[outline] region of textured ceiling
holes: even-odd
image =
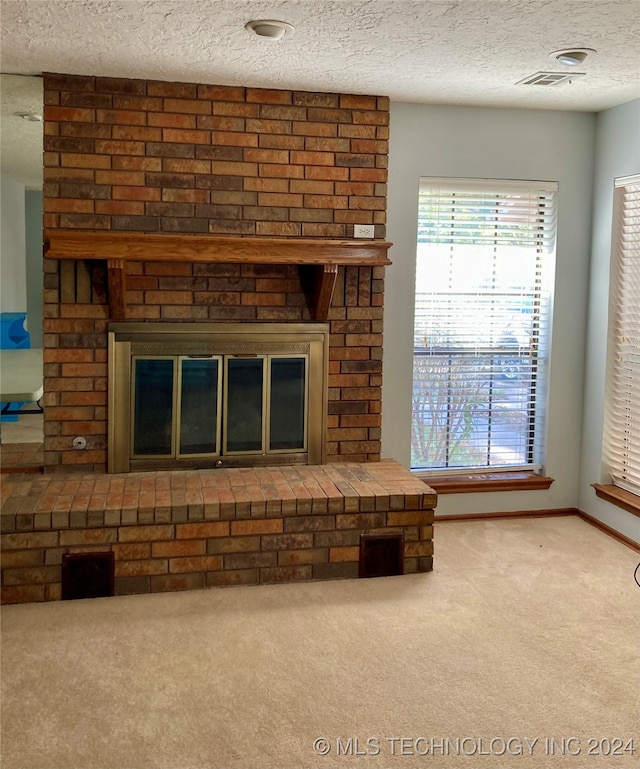
[[[387,95],[397,101],[466,105],[597,111],[640,97],[640,1],[632,0],[271,0],[1,0],[0,66],[3,73],[39,75],[42,71],[263,87]],[[572,71],[549,58],[550,52],[571,46],[597,49],[578,70],[587,75],[563,86],[549,87],[516,85],[523,78],[541,70]],[[260,18],[280,19],[295,25],[294,35],[278,41],[260,39],[243,28],[247,21]]]

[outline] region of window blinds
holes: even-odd
[[[613,330],[612,345],[612,363],[609,368],[607,383],[607,417],[606,446],[613,483],[634,493],[640,494],[640,175],[615,180],[616,186],[614,199],[613,252],[615,263],[615,277],[611,300],[611,316]]]
[[[414,336],[414,362],[412,464],[415,469],[536,468],[542,463],[550,313],[556,234],[556,183],[491,180],[429,179],[420,180]]]

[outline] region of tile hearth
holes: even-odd
[[[122,474],[4,475],[2,486],[2,602],[11,603],[60,599],[62,554],[113,551],[115,562],[115,594],[143,593],[227,585],[357,577],[361,534],[403,534],[404,573],[429,571],[432,567],[432,527],[436,493],[391,459],[376,463],[173,471]]]

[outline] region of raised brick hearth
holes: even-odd
[[[2,487],[2,600],[9,603],[60,599],[63,554],[113,553],[116,594],[358,576],[362,535],[402,535],[402,571],[431,571],[434,492],[393,461],[380,461],[383,309],[386,250],[385,236],[389,101],[387,97],[44,74],[44,464],[47,475],[4,475]],[[108,436],[108,331],[110,321],[143,323],[328,323],[329,337],[322,460],[329,464],[105,474]],[[354,242],[354,224],[373,225],[375,240]],[[73,437],[86,438],[86,449],[74,450]],[[368,551],[366,561],[384,544],[380,539]]]
[[[395,462],[388,460],[377,463],[270,468],[134,473],[124,475],[4,476],[2,488],[2,601],[6,603],[60,599],[62,554],[113,551],[115,560],[115,594],[145,593],[217,586],[358,577],[360,535],[398,533],[404,536],[404,573],[429,571],[432,567],[432,525],[436,494]]]

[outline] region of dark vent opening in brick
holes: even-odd
[[[361,535],[360,543],[359,576],[362,578],[403,575],[403,536],[399,534],[391,534],[389,535]]]
[[[62,585],[61,596],[63,600],[69,600],[87,598],[107,597],[114,595],[114,555],[111,551],[102,553],[64,554],[62,560]]]

